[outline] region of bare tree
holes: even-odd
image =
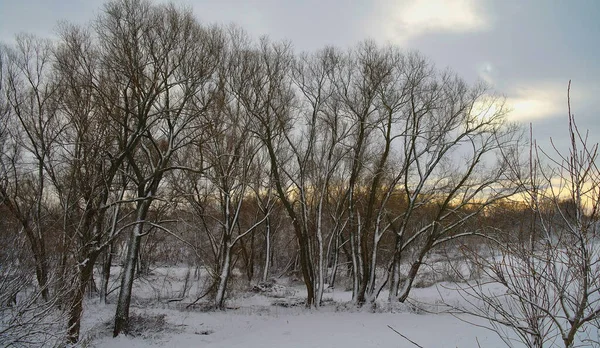
[[[0,254],[0,311],[0,344],[7,347],[16,346],[60,346],[64,341],[65,326],[62,317],[63,313],[59,308],[58,303],[62,297],[56,295],[62,295],[57,289],[47,301],[42,299],[42,289],[35,287],[35,278],[32,271],[28,265],[27,241],[12,234],[2,239],[4,249]],[[3,228],[10,227],[5,224]],[[54,281],[50,277],[49,282]]]
[[[254,214],[258,220],[249,222],[243,221],[243,210],[249,211],[252,206],[256,206],[256,211],[261,212],[257,204],[252,201],[255,197],[260,200],[261,191],[252,190],[254,186],[251,179],[256,177],[253,172],[259,170],[256,160],[257,154],[260,150],[261,146],[257,139],[245,137],[251,120],[246,117],[235,107],[228,105],[220,112],[211,115],[214,119],[210,124],[209,137],[204,146],[204,157],[209,167],[206,173],[207,183],[211,186],[205,192],[214,196],[218,207],[216,216],[202,216],[203,220],[208,218],[217,223],[215,227],[220,231],[216,236],[213,232],[206,230],[213,236],[209,239],[216,241],[215,249],[218,261],[215,306],[219,308],[224,308],[225,293],[232,266],[233,247],[247,235],[251,233],[269,217],[272,203],[268,201],[262,206],[265,210],[260,214]],[[267,193],[267,200],[273,197]]]
[[[5,109],[11,128],[12,145],[20,149],[12,152],[12,157],[4,163],[11,167],[5,167],[6,173],[12,172],[10,184],[7,180],[0,187],[0,194],[12,215],[19,220],[27,236],[36,265],[35,272],[44,300],[48,301],[50,296],[48,280],[50,269],[49,258],[46,243],[49,221],[48,196],[51,191],[49,176],[53,173],[54,146],[62,126],[58,116],[59,85],[52,71],[52,42],[26,35],[21,35],[16,37],[16,43],[14,47],[3,46],[3,76],[2,89]]]
[[[56,282],[47,268],[45,273],[40,273],[40,258],[33,253],[38,249],[31,247],[31,233],[19,233],[24,230],[23,221],[33,224],[33,216],[25,217],[21,212],[26,212],[28,202],[23,200],[23,194],[19,192],[26,185],[20,177],[23,153],[19,139],[20,122],[15,116],[13,105],[9,99],[13,87],[7,86],[7,63],[11,65],[16,63],[6,55],[7,51],[1,51],[0,56],[0,210],[3,217],[0,226],[0,243],[3,247],[0,251],[0,344],[4,346],[31,345],[55,345],[62,341],[61,332],[64,327],[56,306],[57,292],[49,293],[49,285]]]
[[[144,235],[144,224],[149,208],[156,196],[165,172],[174,168],[171,164],[172,155],[194,139],[198,130],[193,120],[203,114],[210,103],[213,88],[212,75],[216,68],[221,41],[217,31],[211,32],[201,27],[193,17],[191,11],[182,11],[172,5],[160,6],[138,1],[126,0],[110,3],[106,6],[102,32],[114,48],[111,52],[117,67],[125,68],[124,75],[129,81],[126,92],[126,112],[143,120],[146,125],[139,146],[127,153],[127,161],[136,190],[136,217],[127,248],[127,254],[115,319],[114,336],[128,329],[129,306],[131,299],[131,291],[141,240]]]
[[[295,101],[295,95],[292,86],[292,82],[288,73],[293,61],[290,46],[286,44],[274,44],[264,37],[256,49],[246,43],[239,58],[238,68],[234,71],[233,83],[231,88],[236,97],[254,121],[251,133],[262,142],[269,157],[270,174],[274,183],[275,191],[292,223],[299,249],[302,276],[307,290],[307,297],[306,306],[311,307],[315,305],[315,274],[312,260],[309,233],[306,219],[302,217],[308,207],[300,205],[297,209],[295,190],[305,188],[293,182],[293,173],[298,169],[290,159],[289,137],[293,128],[294,122],[292,108]],[[304,193],[296,191],[300,196]]]
[[[343,198],[347,201],[349,241],[352,259],[353,281],[353,299],[360,304],[364,303],[364,294],[366,290],[365,280],[369,277],[369,256],[366,233],[371,226],[363,226],[363,221],[358,205],[363,186],[369,184],[362,181],[369,164],[376,139],[374,135],[379,117],[375,101],[377,90],[383,79],[390,74],[388,61],[380,54],[382,53],[373,42],[365,42],[349,52],[335,74],[334,82],[337,98],[341,104],[338,111],[348,126],[350,134],[344,144],[350,148],[350,153],[346,158],[349,174],[345,184],[346,190]]]
[[[72,293],[70,297],[69,330],[69,341],[74,342],[78,341],[84,294],[93,274],[93,268],[97,259],[122,231],[132,225],[126,225],[115,230],[106,213],[110,208],[122,203],[122,187],[126,182],[120,179],[125,171],[125,163],[136,151],[154,123],[142,110],[153,112],[150,101],[157,97],[155,93],[136,93],[146,82],[133,73],[139,69],[131,47],[118,47],[119,42],[106,28],[117,31],[121,29],[106,16],[97,19],[95,36],[84,29],[66,25],[61,34],[62,38],[57,54],[57,68],[64,79],[62,91],[65,95],[62,108],[70,126],[63,143],[66,158],[67,168],[61,178],[57,180],[56,187],[62,187],[61,198],[65,212],[65,240],[74,240],[72,251],[72,265],[75,269]]]
[[[533,141],[531,147],[528,171],[519,175],[526,188],[524,200],[531,213],[529,239],[521,242],[499,240],[493,249],[498,255],[493,259],[479,257],[474,260],[485,273],[480,281],[468,283],[462,290],[478,307],[470,308],[467,312],[488,319],[492,327],[510,347],[509,332],[515,333],[523,343],[530,347],[542,347],[548,344],[570,347],[578,345],[599,345],[591,333],[600,314],[600,298],[597,293],[600,288],[599,263],[600,255],[596,246],[600,196],[600,172],[597,166],[598,144],[590,142],[587,133],[580,132],[571,113],[569,84],[568,122],[569,148],[565,151],[555,146],[550,150],[544,150]],[[499,285],[500,289],[488,290],[493,285]]]
[[[406,116],[404,105],[408,103],[407,90],[407,75],[412,73],[404,55],[400,50],[392,46],[381,48],[372,42],[366,41],[349,53],[345,68],[336,73],[336,96],[341,105],[339,112],[349,126],[351,135],[345,142],[352,152],[347,158],[350,173],[345,193],[350,220],[349,227],[349,238],[353,267],[353,298],[359,305],[364,303],[368,297],[372,297],[376,277],[379,243],[384,233],[390,229],[384,220],[386,203],[396,189],[398,178],[405,174],[405,167],[399,165],[399,160],[396,149],[404,134],[403,130],[398,127]],[[390,176],[395,165],[398,166],[397,174]]]
[[[407,208],[398,218],[400,224],[396,227],[397,241],[390,283],[390,298],[405,301],[424,258],[438,245],[479,231],[456,232],[460,227],[483,212],[486,207],[517,192],[519,185],[513,185],[509,163],[500,155],[503,150],[508,151],[518,143],[520,133],[516,127],[507,123],[505,119],[506,110],[501,99],[488,93],[484,86],[469,87],[452,73],[431,74],[424,61],[418,59],[411,62],[416,73],[409,86],[410,101],[408,105],[404,142],[402,148],[405,173],[400,181],[403,193],[407,200]],[[399,287],[399,263],[401,254],[410,247],[416,248],[415,255],[401,290]],[[431,210],[431,218],[414,225],[413,219],[418,212]]]
[[[324,227],[329,219],[328,212],[334,213],[328,209],[331,185],[334,180],[345,151],[342,145],[342,140],[347,134],[336,112],[331,110],[335,108],[333,97],[334,87],[332,82],[333,72],[340,60],[340,53],[333,48],[326,48],[311,55],[304,54],[295,61],[291,73],[291,78],[298,91],[299,111],[294,132],[284,134],[291,156],[292,165],[285,169],[285,173],[290,181],[290,190],[297,192],[293,204],[299,207],[299,216],[306,235],[314,271],[313,291],[315,295],[314,306],[320,306],[327,276],[326,249],[327,232]],[[331,236],[339,234],[339,228],[329,232]]]
[[[329,71],[334,89],[330,112],[335,113],[346,131],[341,141],[342,148],[348,149],[340,163],[333,162],[337,173],[345,173],[341,181],[346,205],[348,242],[353,272],[353,297],[358,305],[375,300],[385,284],[390,284],[390,300],[405,300],[424,258],[437,246],[465,235],[456,231],[490,204],[515,192],[516,187],[509,185],[507,164],[494,158],[502,149],[513,146],[518,138],[518,130],[503,119],[506,112],[501,98],[491,95],[484,86],[469,87],[452,73],[438,71],[419,54],[404,54],[394,47],[381,48],[371,42],[364,42],[345,56]],[[401,293],[399,289],[400,264],[409,249],[417,250]],[[383,236],[394,232],[396,240],[391,260],[380,256],[378,249]],[[381,262],[390,276],[377,279],[377,271]],[[407,202],[401,207],[393,205],[403,198]],[[343,213],[333,220],[344,220]]]

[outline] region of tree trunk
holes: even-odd
[[[305,285],[307,289],[307,299],[306,306],[310,308],[315,305],[314,280],[314,272],[310,256],[308,245],[308,241],[306,237],[305,237],[300,240],[300,258],[301,268]]]
[[[14,215],[18,217],[29,242],[34,259],[36,278],[41,291],[42,298],[46,303],[49,299],[50,295],[48,287],[48,263],[45,251],[45,247],[44,240],[40,234],[35,231],[31,226],[28,219],[23,219],[22,216],[18,215],[18,209],[9,201],[8,207]]]
[[[334,288],[339,263],[340,241],[340,236],[337,232],[333,232],[335,233],[334,239],[335,237],[335,246],[333,250],[333,262],[331,274],[329,281],[329,287]]]
[[[132,287],[135,274],[135,270],[138,259],[143,233],[144,223],[151,201],[149,198],[137,204],[136,224],[133,229],[128,242],[128,247],[127,256],[125,262],[125,267],[122,278],[115,318],[113,337],[118,336],[121,332],[128,333],[129,307],[130,307]]]
[[[399,284],[400,280],[400,276],[401,246],[401,242],[402,240],[400,236],[396,235],[396,241],[395,246],[392,263],[392,267],[390,275],[390,285],[389,290],[388,301],[391,302],[396,301],[398,297]]]
[[[87,293],[90,298],[92,297],[94,293],[98,293],[98,289],[97,285],[95,281],[93,272],[92,272],[87,282],[88,290],[87,288]]]
[[[318,258],[318,266],[316,296],[315,303],[317,307],[321,304],[324,288],[325,277],[324,270],[325,265],[324,262],[324,249],[323,238],[322,225],[323,203],[323,194],[321,194],[321,198],[318,206],[317,221],[317,236]]]
[[[42,240],[38,240],[36,244],[37,247],[33,248],[34,252],[36,277],[41,291],[42,298],[45,302],[49,301],[50,296],[48,280],[48,265],[47,258],[45,254],[45,248]]]
[[[113,251],[113,243],[111,242],[108,246],[104,256],[102,267],[102,277],[100,289],[100,300],[105,304],[107,303],[108,289],[112,261]]]
[[[101,301],[105,304],[107,303],[108,289],[109,282],[110,278],[110,273],[112,262],[113,255],[114,251],[114,241],[111,241],[107,248],[104,258],[102,268],[102,276],[100,294]],[[117,232],[117,226],[119,218],[120,212],[120,204],[115,205],[112,217],[110,229],[110,237],[112,238]],[[125,185],[120,192],[119,200],[122,200],[124,196],[125,192]],[[125,182],[125,178],[123,181]]]
[[[366,299],[365,298],[366,284],[365,277],[368,277],[368,274],[365,274],[365,261],[363,257],[363,241],[365,238],[362,234],[364,233],[362,227],[362,223],[360,214],[357,214],[357,223],[356,225],[357,229],[355,235],[355,244],[353,249],[356,260],[356,266],[353,261],[353,266],[357,267],[355,271],[356,290],[355,303],[361,306],[365,303]]]
[[[265,282],[267,281],[269,272],[271,257],[271,251],[270,228],[270,219],[268,216],[265,221],[266,225],[265,242],[265,261],[263,270],[262,281]]]
[[[227,242],[224,249],[224,253],[223,258],[221,264],[221,270],[219,278],[219,282],[216,293],[215,298],[215,306],[219,309],[224,309],[225,293],[230,272],[231,264],[231,250],[232,246]]]
[[[355,302],[357,302],[358,298],[359,285],[360,281],[360,271],[357,252],[355,232],[351,228],[350,235],[350,244],[352,264],[352,274],[353,280],[352,293],[352,297]]]
[[[78,342],[81,324],[81,320],[83,309],[83,300],[89,281],[92,277],[94,264],[98,255],[98,251],[93,252],[88,254],[86,258],[79,262],[78,272],[79,272],[76,283],[71,292],[71,304],[69,309],[68,320],[67,338],[68,342],[73,344]]]
[[[254,265],[255,253],[255,234],[251,232],[250,249],[249,261],[247,265],[248,275],[248,281],[251,282],[254,278],[254,273],[255,269]]]
[[[398,297],[398,302],[404,302],[407,298],[412,287],[415,278],[419,270],[423,260],[425,256],[431,249],[430,243],[428,241],[428,245],[421,250],[417,259],[412,264]]]
[[[373,247],[371,253],[371,265],[369,269],[368,282],[366,288],[366,292],[368,299],[370,303],[376,301],[376,294],[374,293],[375,287],[376,276],[377,268],[377,255],[380,236],[378,231],[375,231],[373,241]]]
[[[244,264],[246,276],[248,282],[252,282],[254,275],[254,254],[255,236],[253,232],[248,239],[251,239],[247,242],[243,239],[239,240],[241,254]]]

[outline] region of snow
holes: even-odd
[[[496,334],[484,328],[471,325],[448,313],[436,313],[443,295],[446,301],[459,301],[460,297],[451,290],[441,286],[416,289],[411,297],[412,301],[418,301],[419,305],[398,305],[391,309],[383,300],[376,308],[357,308],[346,302],[352,297],[350,292],[340,291],[324,294],[328,304],[317,310],[311,310],[300,307],[285,308],[271,305],[276,299],[259,294],[245,294],[228,302],[230,310],[201,312],[196,310],[185,310],[163,305],[155,308],[132,308],[132,313],[146,317],[164,315],[169,328],[151,330],[135,337],[127,336],[112,338],[108,327],[114,314],[114,305],[105,305],[89,302],[86,309],[84,328],[91,341],[89,345],[99,347],[192,347],[223,348],[294,347],[416,347],[388,327],[388,325],[424,347],[500,347],[505,346]],[[301,288],[296,288],[295,296],[303,296]]]
[[[208,270],[200,269],[198,278],[189,267],[154,267],[150,274],[136,280],[134,286],[131,316],[138,318],[141,328],[131,336],[112,337],[112,324],[115,311],[115,292],[107,305],[99,303],[98,299],[87,299],[82,330],[85,346],[96,347],[220,347],[242,347],[247,348],[270,347],[282,348],[295,347],[416,347],[409,339],[426,348],[445,347],[505,347],[506,343],[496,333],[489,329],[490,323],[485,319],[450,312],[458,308],[479,308],[480,300],[468,297],[468,291],[456,289],[468,288],[468,284],[456,283],[452,272],[460,271],[463,282],[472,273],[471,265],[461,262],[449,265],[447,261],[431,258],[417,279],[408,299],[404,304],[396,303],[392,305],[387,302],[388,294],[383,290],[375,306],[366,305],[359,309],[353,304],[351,291],[347,291],[349,279],[341,279],[336,289],[325,289],[323,306],[318,309],[306,309],[300,304],[307,293],[300,281],[283,278],[256,286],[245,281],[245,276],[234,269],[225,311],[206,310],[210,295],[202,300],[204,305],[186,309],[187,305],[206,292]],[[505,294],[506,289],[496,283],[484,283],[483,288],[491,293]],[[113,267],[112,288],[118,285],[120,267]],[[522,347],[511,330],[502,333],[510,336],[512,347]],[[600,332],[582,332],[580,338],[590,337],[596,341]],[[395,330],[408,338],[401,337]]]
[[[320,312],[295,311],[291,313],[249,314],[242,314],[234,312],[185,314],[180,312],[169,310],[160,312],[166,313],[169,321],[183,324],[182,331],[149,338],[120,336],[116,339],[105,337],[93,343],[99,347],[146,347],[167,345],[172,348],[197,346],[214,348],[237,347],[253,348],[258,347],[387,347],[408,347],[412,345],[392,331],[388,325],[425,347],[477,347],[477,340],[484,347],[503,346],[496,334],[490,331],[472,326],[446,314],[434,314],[422,315],[411,313]]]
[[[299,280],[279,279],[271,283],[254,286],[243,280],[245,276],[233,270],[232,290],[226,303],[228,309],[224,311],[207,310],[205,305],[186,310],[186,306],[206,291],[208,271],[201,269],[199,279],[186,267],[159,267],[152,270],[151,274],[135,281],[131,315],[138,318],[158,318],[159,325],[145,323],[142,330],[136,331],[134,336],[122,336],[112,339],[112,323],[115,311],[115,304],[100,304],[97,299],[87,299],[82,329],[85,345],[93,347],[217,347],[242,347],[247,348],[270,347],[284,348],[293,347],[417,347],[411,342],[397,334],[395,330],[425,348],[446,347],[505,347],[506,343],[496,333],[489,329],[490,323],[485,319],[450,312],[457,308],[479,307],[480,300],[466,297],[469,291],[456,291],[469,285],[454,282],[448,275],[457,270],[467,279],[472,269],[465,262],[448,265],[446,260],[437,261],[432,259],[418,278],[418,284],[435,284],[431,287],[414,287],[406,303],[390,305],[387,301],[388,295],[384,289],[375,306],[366,305],[359,309],[352,302],[352,292],[344,290],[344,281],[340,281],[339,288],[327,289],[322,308],[309,310],[298,304],[306,295],[306,291]],[[496,283],[486,283],[483,288],[491,293],[504,294],[506,289]],[[114,267],[113,286],[117,285],[120,268]],[[590,332],[580,334],[597,340],[599,332]],[[524,347],[520,342],[511,340],[512,347]],[[515,332],[507,330],[502,333],[515,338]],[[189,274],[189,283],[184,281]],[[109,302],[114,302],[115,293]]]

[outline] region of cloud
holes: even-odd
[[[514,92],[509,95],[507,99],[507,104],[512,110],[508,117],[512,120],[522,122],[527,122],[542,118],[546,118],[559,115],[566,112],[566,105],[567,101],[566,94],[566,87],[562,84],[547,82],[544,83],[540,82],[535,84],[524,85],[514,88]]]
[[[481,7],[481,2],[476,0],[420,0],[406,1],[390,0],[382,3],[381,9],[383,18],[378,19],[383,27],[383,32],[388,40],[396,42],[403,42],[427,33],[446,32],[456,33],[475,32],[485,30],[490,27],[490,20]]]
[[[485,96],[476,103],[473,108],[473,113],[480,118],[486,118],[498,112],[508,111],[507,116],[509,120],[524,123],[534,122],[538,120],[567,116],[567,86],[563,83],[545,80],[547,81],[524,81],[507,89],[509,92],[503,100],[503,102],[493,94]],[[571,103],[577,107],[579,105],[585,105],[586,100],[593,96],[594,88],[584,84],[576,93],[571,92]]]

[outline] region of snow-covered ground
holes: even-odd
[[[138,305],[132,304],[132,317],[145,321],[139,325],[147,327],[136,332],[136,336],[111,337],[111,326],[115,308],[114,304],[98,304],[95,299],[88,302],[85,309],[83,331],[90,346],[101,347],[220,347],[242,347],[246,348],[271,347],[338,347],[342,348],[363,347],[417,347],[394,332],[391,327],[423,347],[501,347],[505,346],[498,336],[492,331],[469,324],[460,320],[473,318],[457,317],[444,312],[443,300],[447,303],[457,303],[462,300],[457,293],[440,284],[427,288],[415,288],[411,297],[411,304],[400,305],[390,308],[385,301],[387,295],[383,293],[377,307],[358,309],[350,303],[351,292],[336,290],[325,294],[326,305],[317,310],[306,309],[301,306],[285,307],[274,305],[278,303],[293,303],[293,299],[302,298],[304,294],[301,285],[282,285],[277,294],[237,293],[235,298],[228,302],[229,311],[204,311],[197,309],[186,310],[184,304],[177,302],[169,302],[165,299],[180,292],[181,284],[172,280],[164,281],[161,286],[158,278],[153,282],[138,282],[136,293],[141,295]],[[182,270],[170,269],[169,274],[181,276]],[[162,288],[171,293],[162,295],[156,291]],[[154,302],[148,300],[152,298],[163,298]],[[482,319],[477,324],[487,324]]]
[[[168,332],[149,332],[137,337],[121,336],[114,339],[106,333],[92,342],[96,347],[146,347],[157,346],[180,347],[242,347],[246,348],[263,347],[336,347],[342,348],[361,347],[415,347],[387,327],[389,325],[423,347],[478,347],[477,340],[481,347],[500,347],[504,346],[495,334],[487,330],[469,325],[447,314],[436,314],[396,313],[336,312],[328,310],[313,311],[299,310],[283,310],[266,313],[262,312],[255,313],[235,311],[200,313],[182,312],[174,310],[148,310],[136,312],[146,314],[166,314],[166,320],[175,326]],[[112,314],[110,310],[103,310],[103,315],[95,316],[109,321]]]

